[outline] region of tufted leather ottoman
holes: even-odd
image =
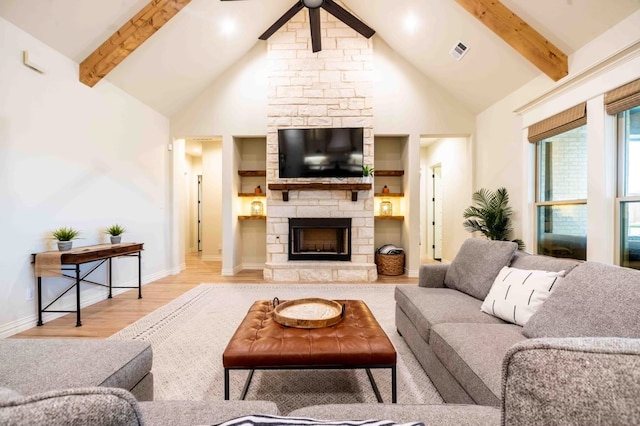
[[[246,395],[255,369],[350,369],[365,368],[378,402],[383,402],[370,369],[375,368],[391,368],[392,380],[392,403],[397,402],[396,387],[396,351],[386,334],[382,329],[365,303],[358,300],[337,301],[345,306],[344,318],[334,326],[314,329],[286,328],[272,319],[272,305],[270,301],[258,301],[254,303],[228,344],[223,354],[223,364],[225,371],[225,399],[229,399],[229,371],[235,369],[251,370],[241,396],[242,400]]]

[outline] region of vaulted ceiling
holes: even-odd
[[[477,113],[543,72],[492,31],[462,5],[477,0],[335,0],[376,31],[375,37],[381,39],[420,71],[455,96],[472,111]],[[126,57],[105,78],[168,117],[176,113],[256,44],[259,36],[297,0],[250,0],[240,1],[192,0],[142,45]],[[80,63],[148,4],[150,0],[0,0],[0,15],[9,21],[75,61]],[[569,55],[640,8],[640,0],[501,0],[503,4],[559,50]],[[458,62],[448,53],[460,40],[469,47],[468,54]]]

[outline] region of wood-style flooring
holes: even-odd
[[[10,337],[15,338],[70,338],[74,337],[89,338],[104,338],[108,337],[162,306],[201,283],[223,282],[228,283],[264,283],[261,270],[243,271],[232,277],[221,276],[221,262],[202,261],[198,254],[188,254],[186,260],[186,269],[177,275],[168,276],[143,286],[142,291],[143,299],[137,299],[137,290],[133,289],[82,309],[82,327],[75,327],[76,317],[74,313],[46,322],[40,327],[35,327]],[[417,283],[417,279],[403,276],[379,276],[378,283]]]

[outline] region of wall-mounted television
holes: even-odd
[[[279,178],[328,177],[361,177],[363,162],[363,128],[315,128],[311,129],[278,129],[279,165]]]

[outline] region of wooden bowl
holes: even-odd
[[[312,298],[298,299],[279,303],[279,299],[275,298],[274,303],[273,319],[280,324],[290,327],[310,329],[315,328],[329,327],[340,322],[344,315],[344,306],[335,301],[319,298]]]

